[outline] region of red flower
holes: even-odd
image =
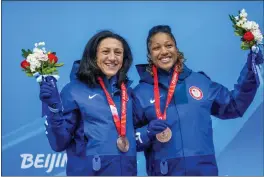
[[[30,63],[25,60],[24,59],[21,63],[21,67],[25,69],[30,66]]]
[[[254,35],[250,32],[246,32],[243,37],[244,40],[249,42],[253,40],[254,40]]]
[[[51,64],[53,61],[53,63],[57,63],[58,59],[58,58],[55,54],[52,53],[48,54],[48,58]]]

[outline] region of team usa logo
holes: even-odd
[[[203,92],[202,92],[200,88],[199,90],[199,88],[195,86],[191,86],[189,89],[189,92],[192,97],[197,100],[201,100],[203,97]]]

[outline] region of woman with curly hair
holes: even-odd
[[[176,176],[182,176],[186,175],[191,176],[206,175],[213,176],[218,175],[218,169],[215,156],[211,115],[223,119],[230,119],[242,117],[254,98],[258,87],[251,63],[252,52],[248,55],[248,59],[242,70],[236,86],[231,92],[224,86],[213,81],[206,75],[202,72],[195,72],[188,68],[184,63],[184,54],[177,48],[177,43],[173,35],[169,26],[159,25],[150,29],[147,41],[148,64],[137,65],[137,69],[140,76],[140,82],[133,91],[133,106],[135,115],[134,119],[135,127],[138,128],[136,133],[137,137],[137,148],[144,151],[147,163],[146,167],[148,175],[155,176],[169,175]],[[263,63],[263,58],[261,52],[258,52],[256,60],[257,64]]]

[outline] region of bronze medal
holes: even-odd
[[[121,120],[119,117],[116,106],[111,96],[108,92],[101,77],[98,77],[99,84],[100,84],[102,88],[105,93],[113,118],[119,137],[117,140],[117,145],[118,149],[122,152],[127,152],[129,149],[129,142],[127,138],[126,137],[126,108],[128,100],[128,97],[126,87],[124,83],[121,84]]]
[[[118,149],[122,152],[127,152],[129,149],[129,142],[127,138],[123,136],[120,136],[117,140],[117,145]]]
[[[161,120],[166,120],[166,111],[169,106],[169,105],[174,94],[175,89],[178,81],[179,75],[179,73],[177,69],[177,65],[175,65],[171,80],[169,86],[168,91],[167,98],[163,114],[162,114],[160,106],[160,95],[159,88],[158,75],[157,68],[154,64],[152,67],[154,83],[154,91],[155,109],[157,118]],[[170,140],[172,136],[172,132],[170,128],[168,126],[163,132],[156,134],[156,139],[160,142],[164,143],[169,141]]]
[[[158,134],[156,134],[156,137],[158,141],[163,143],[167,142],[171,139],[172,135],[172,132],[170,128],[166,128],[164,131]]]

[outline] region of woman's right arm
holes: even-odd
[[[76,126],[78,123],[80,114],[77,106],[67,86],[63,89],[60,95],[59,95],[57,87],[54,81],[56,81],[54,77],[49,77],[40,85],[40,99],[43,103],[48,105],[46,108],[45,106],[43,112],[46,118],[45,124],[46,128],[46,135],[48,139],[49,143],[51,147],[54,151],[59,152],[64,151],[68,146],[72,140]]]
[[[46,131],[46,135],[48,139],[49,143],[51,147],[54,151],[59,152],[63,151],[67,148],[71,141],[74,135],[74,130],[75,130],[78,118],[78,114],[77,110],[72,110],[74,111],[68,112],[55,113],[51,112],[47,113],[46,122],[45,121]]]

